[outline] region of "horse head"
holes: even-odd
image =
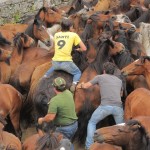
[[[106,127],[96,130],[95,134],[94,135],[94,140],[101,143],[104,142],[108,143],[109,144],[117,145],[123,147],[124,147],[125,150],[131,150],[129,149],[135,150],[137,149],[146,150],[146,149],[148,146],[149,141],[145,128],[136,120],[131,120],[125,123],[119,124],[112,126]]]
[[[51,45],[50,38],[50,37],[46,29],[43,25],[43,24],[42,20],[36,18],[34,19],[33,28],[33,35],[31,37],[35,38],[34,39],[42,41],[46,46],[50,46]]]
[[[121,70],[124,75],[145,75],[146,72],[150,73],[148,72],[150,72],[149,68],[150,64],[149,65],[150,59],[150,57],[148,56],[144,56],[139,59],[133,62],[127,66],[125,67]]]

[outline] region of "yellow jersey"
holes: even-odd
[[[73,46],[77,46],[80,42],[81,40],[80,38],[76,33],[67,31],[68,32],[59,32],[54,35],[55,46],[55,50],[54,57],[51,59],[54,61],[72,61],[72,58],[71,54],[72,48]]]

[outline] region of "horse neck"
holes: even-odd
[[[146,71],[144,75],[149,88],[150,90],[150,72]]]
[[[23,57],[23,49],[22,47],[21,54],[18,54],[18,52],[17,47],[15,47],[12,53],[10,60],[10,63],[12,74],[16,68],[21,64]]]
[[[26,34],[32,38],[33,38],[35,42],[35,46],[37,46],[38,40],[34,35],[34,24],[33,23],[29,25],[26,30],[25,33]]]
[[[110,59],[109,50],[110,49],[108,44],[106,43],[102,43],[101,47],[100,45],[99,48],[99,49],[96,57],[94,63],[93,61],[93,65],[98,74],[101,74],[102,72],[102,67],[103,63],[104,63]]]
[[[142,138],[138,138],[141,140],[136,140],[135,142],[133,138],[133,140],[130,140],[129,145],[128,145],[124,148],[122,149],[125,150],[148,150],[147,147],[148,147],[146,143],[143,142],[145,141],[140,141],[144,139],[143,138],[141,139]]]

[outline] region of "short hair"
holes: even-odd
[[[106,73],[109,74],[114,74],[114,72],[116,68],[115,64],[114,64],[110,62],[107,62],[103,64],[103,71],[104,69]]]
[[[52,84],[56,89],[57,90],[62,92],[66,90],[66,82],[62,77],[58,77],[54,79]]]
[[[63,20],[62,18],[61,26],[61,30],[64,31],[69,31],[71,26],[73,25],[73,23],[70,19],[66,18],[64,18]]]

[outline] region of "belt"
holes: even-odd
[[[72,125],[77,122],[77,120],[69,124],[63,125],[56,125],[56,127],[63,127]]]

